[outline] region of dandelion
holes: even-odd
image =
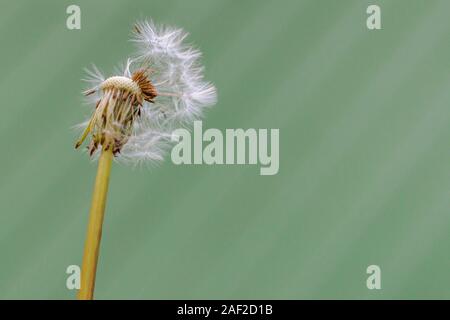
[[[151,21],[137,22],[134,27],[132,41],[137,45],[137,54],[127,60],[124,66],[114,75],[107,78],[94,65],[91,70],[87,70],[89,87],[84,93],[95,107],[91,117],[84,124],[85,128],[75,147],[79,147],[88,139],[87,148],[89,154],[98,160],[98,169],[95,181],[83,259],[80,290],[78,294],[78,299],[93,299],[95,280],[102,226],[112,160],[114,159],[128,163],[138,163],[163,160],[164,152],[170,144],[172,131],[178,126],[186,126],[201,116],[204,109],[216,103],[216,90],[213,85],[203,80],[203,68],[199,62],[200,52],[185,42],[187,35],[182,29],[156,25]]]

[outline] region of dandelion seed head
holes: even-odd
[[[95,107],[92,117],[87,122],[85,131],[77,144],[77,148],[86,137],[90,136],[89,153],[93,156],[100,146],[104,149],[112,148],[117,160],[127,163],[137,163],[161,161],[165,152],[172,143],[171,137],[174,129],[180,126],[188,126],[196,119],[201,118],[204,109],[215,104],[217,99],[215,86],[203,79],[203,68],[199,62],[200,52],[185,42],[188,34],[181,29],[157,25],[150,21],[142,21],[135,25],[132,41],[136,43],[138,51],[134,58],[127,59],[125,64],[115,74],[107,78],[95,65],[86,71],[87,76],[85,80],[90,86],[84,93]]]

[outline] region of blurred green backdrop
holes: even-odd
[[[151,16],[156,22],[179,25],[191,33],[190,39],[203,51],[207,78],[218,86],[219,104],[208,112],[203,127],[226,128],[280,128],[280,170],[277,176],[260,176],[258,166],[174,166],[168,158],[162,165],[149,169],[135,169],[116,164],[113,169],[96,288],[96,298],[258,299],[345,298],[450,298],[449,252],[450,238],[450,42],[450,0],[399,0],[395,1],[273,0],[269,1],[181,0],[0,1],[0,79],[2,156],[0,160],[0,298],[74,299],[76,293],[65,288],[67,265],[80,264],[96,166],[83,153],[72,149],[77,135],[70,127],[81,121],[90,108],[82,105],[83,68],[94,62],[108,74],[134,50],[128,40],[134,20]],[[377,3],[382,9],[382,31],[366,30],[366,7]],[[78,3],[82,12],[82,29],[74,32],[66,28],[66,7]],[[366,289],[366,268],[375,263],[382,269],[382,291]]]

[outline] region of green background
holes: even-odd
[[[96,287],[97,299],[192,299],[245,299],[450,298],[450,73],[450,1],[400,0],[393,1],[329,0],[260,0],[68,1],[0,1],[0,95],[1,101],[0,134],[2,143],[0,163],[0,298],[74,299],[76,293],[65,288],[66,267],[80,263],[96,166],[84,153],[72,149],[77,135],[71,128],[89,112],[81,97],[83,68],[94,62],[110,76],[115,66],[134,50],[128,40],[134,20],[151,16],[156,22],[179,25],[191,33],[190,39],[203,51],[207,77],[218,87],[219,103],[205,115],[204,128],[280,128],[280,170],[277,176],[259,176],[259,166],[174,166],[167,157],[163,164],[150,168],[131,168],[116,163],[113,168]],[[82,29],[74,32],[66,28],[66,6],[77,3],[82,9]],[[366,27],[367,5],[380,4],[382,11],[382,31],[369,31]],[[382,290],[366,289],[366,268],[373,263],[382,269]]]

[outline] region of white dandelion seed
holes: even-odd
[[[137,45],[138,53],[127,61],[114,76],[107,78],[94,66],[87,73],[86,81],[91,85],[85,92],[91,102],[95,104],[95,111],[86,126],[83,134],[75,147],[79,147],[86,138],[90,135],[89,152],[92,156],[101,146],[103,150],[111,149],[118,160],[134,163],[148,161],[160,161],[171,142],[172,131],[178,126],[186,126],[202,116],[204,109],[215,104],[217,99],[215,86],[203,79],[203,68],[199,61],[201,53],[185,42],[188,34],[181,29],[156,25],[151,21],[143,21],[135,24],[132,41]]]

